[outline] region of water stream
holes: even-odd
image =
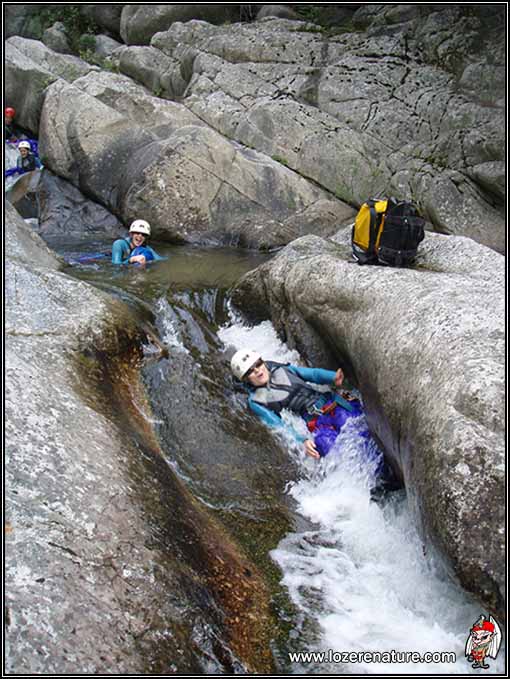
[[[112,243],[100,242],[81,244],[59,242],[51,245],[73,263],[65,271],[116,295],[153,320],[154,327],[169,351],[167,358],[152,359],[149,348],[143,375],[151,405],[150,423],[158,436],[167,464],[205,508],[221,522],[240,547],[263,572],[271,588],[279,637],[273,649],[279,671],[299,673],[366,674],[475,674],[463,653],[471,625],[484,611],[449,578],[436,555],[425,550],[413,524],[402,490],[383,503],[370,501],[371,475],[358,463],[356,424],[343,433],[331,454],[319,463],[305,456],[285,435],[276,437],[246,411],[244,394],[235,391],[229,370],[227,348],[249,346],[274,360],[300,362],[300,356],[279,341],[269,321],[251,328],[229,310],[228,288],[246,271],[266,261],[269,255],[187,246],[154,246],[170,259],[141,269],[130,267],[113,268],[107,260],[78,262],[85,253],[106,252]],[[367,662],[367,658],[347,663],[341,652],[379,652],[456,653],[456,662]],[[504,672],[504,650],[492,661],[487,674]],[[330,652],[328,657],[290,658],[289,652]],[[303,426],[294,417],[288,416],[295,428]]]

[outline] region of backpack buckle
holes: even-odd
[[[314,416],[318,416],[331,413],[336,407],[337,403],[334,401],[326,405],[320,406],[316,403],[320,403],[320,399],[319,401],[315,403],[307,410],[308,414]]]

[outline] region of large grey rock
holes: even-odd
[[[142,671],[144,661],[132,634],[137,617],[140,622],[158,595],[144,569],[155,566],[158,559],[144,544],[147,534],[132,485],[124,471],[127,450],[113,424],[79,393],[80,380],[72,360],[81,344],[113,351],[116,325],[125,325],[127,335],[134,332],[133,321],[100,291],[57,272],[60,264],[9,206],[6,213],[6,235],[12,245],[6,265],[5,385],[6,457],[6,543],[5,547],[6,665],[11,673],[108,672],[120,667],[127,671]],[[146,602],[132,596],[134,586],[145,589]],[[171,605],[166,613],[179,614]],[[114,583],[116,573],[122,577]]]
[[[15,168],[17,164],[17,160],[19,156],[19,152],[17,148],[17,144],[4,142],[4,166],[5,170]],[[16,182],[19,177],[20,176],[16,174],[11,177],[4,177],[4,190],[8,191],[12,185]]]
[[[259,319],[268,316],[287,341],[315,357],[332,350],[336,362],[344,363],[363,394],[369,424],[404,479],[414,514],[425,536],[439,548],[466,589],[475,594],[489,611],[504,617],[505,603],[505,499],[505,258],[466,238],[427,234],[414,269],[400,269],[371,266],[360,267],[350,263],[349,230],[343,230],[334,244],[309,235],[287,246],[275,259],[245,276],[234,291],[234,302]],[[309,329],[303,343],[301,328]]]
[[[502,253],[506,246],[501,174],[504,145],[504,109],[500,106],[501,76],[506,62],[501,50],[504,40],[494,27],[489,34],[496,42],[488,51],[483,21],[470,20],[462,8],[400,6],[390,7],[371,5],[369,26],[389,27],[392,31],[372,31],[368,34],[348,33],[329,38],[308,24],[278,19],[236,26],[236,30],[195,21],[175,25],[153,37],[151,45],[180,61],[187,80],[191,68],[192,72],[183,102],[208,124],[225,135],[285,161],[293,169],[315,181],[351,204],[360,204],[369,196],[384,192],[414,198],[439,232],[466,235]],[[421,46],[434,34],[436,22],[453,36],[459,35],[456,25],[463,19],[478,38],[475,64],[465,66],[461,79],[433,49],[424,65]],[[471,42],[467,38],[456,46],[468,59]],[[498,164],[498,171],[483,172],[492,163]],[[484,80],[484,94],[477,86]]]
[[[59,78],[70,82],[92,71],[98,71],[97,67],[91,65],[76,57],[68,55],[59,54],[47,48],[42,42],[21,38],[16,36],[8,39],[5,43],[4,59],[5,69],[5,91],[6,101],[17,110],[16,122],[24,128],[30,130],[33,134],[37,134],[39,126],[39,121],[46,88]]]
[[[182,78],[180,71],[180,62],[167,56],[161,51],[149,46],[135,46],[133,47],[126,47],[119,52],[119,70],[126,75],[141,83],[159,97],[174,99],[181,97],[188,83]]]
[[[457,76],[462,73],[466,65],[478,60],[483,54],[485,63],[498,64],[501,58],[505,60],[500,40],[503,30],[501,7],[487,4],[473,8],[474,11],[468,11],[461,5],[441,6],[440,11],[426,12],[415,28],[416,44],[428,62],[444,67]],[[451,29],[455,26],[456,30]]]
[[[215,24],[241,19],[241,6],[236,4],[212,5],[193,5],[171,4],[161,5],[153,4],[151,5],[126,5],[122,12],[120,31],[123,41],[129,45],[147,45],[155,33],[169,28],[174,22],[185,22],[195,19],[202,20]]]
[[[258,151],[316,183],[341,200],[355,207],[372,195],[389,194],[413,199],[437,232],[467,236],[502,253],[506,246],[505,202],[504,110],[501,106],[501,74],[506,64],[498,8],[477,7],[471,12],[460,6],[371,5],[360,8],[354,17],[365,13],[368,33],[343,33],[330,37],[309,23],[270,18],[259,22],[218,26],[199,20],[179,21],[152,36],[150,45],[116,50],[119,67],[154,93],[181,101],[194,117],[226,137]],[[22,91],[35,92],[31,115],[22,114],[31,130],[37,123],[43,95],[42,83],[62,74],[46,55],[41,56],[52,75],[24,65],[14,70],[7,61],[7,95],[21,97],[15,86],[18,74],[26,84]],[[177,6],[125,6],[124,16],[153,21],[160,11],[168,18]],[[133,121],[146,130],[142,107],[135,116],[135,97],[118,95]],[[157,127],[151,113],[151,138],[166,139],[179,124]],[[149,137],[133,129],[126,136],[113,134],[118,143],[130,148],[129,135],[140,136],[139,150]],[[120,113],[121,108],[104,89],[103,100]],[[458,51],[460,67],[453,68],[445,54],[451,56]],[[466,36],[459,36],[458,25],[466,26]],[[106,160],[127,155],[118,150]],[[158,23],[158,30],[166,26],[163,20]],[[87,92],[94,89],[88,78]],[[104,74],[98,78],[103,89]],[[80,179],[83,189],[90,184]]]
[[[5,93],[6,101],[16,109],[16,120],[19,125],[37,135],[45,88],[57,79],[56,75],[26,56],[11,44],[8,39],[5,44],[4,58],[5,78]]]
[[[120,37],[120,27],[122,11],[125,6],[124,4],[113,4],[101,3],[99,4],[87,4],[81,5],[80,10],[83,14],[91,19],[99,26],[115,36],[116,37]]]
[[[99,236],[109,236],[115,238],[123,236],[125,232],[125,228],[119,220],[102,206],[85,197],[76,187],[46,170],[43,174],[37,189],[37,198],[39,206],[39,217],[36,231],[46,238],[63,237],[83,240],[88,237]]]
[[[261,20],[270,17],[282,18],[286,19],[297,20],[300,18],[293,9],[285,5],[280,5],[276,4],[272,5],[268,4],[261,7],[257,14],[256,19]]]
[[[95,38],[95,53],[102,58],[109,57],[118,49],[123,45],[111,37],[104,35],[96,35]]]
[[[150,222],[156,235],[175,241],[227,243],[266,248],[278,247],[307,232],[332,234],[339,223],[352,217],[353,210],[274,160],[233,143],[214,131],[198,125],[174,126],[174,130],[146,125],[149,121],[135,121],[119,113],[78,87],[59,81],[49,88],[41,121],[41,146],[47,165],[128,222],[142,215]],[[87,78],[87,83],[77,82],[89,90],[93,81]],[[178,107],[174,103],[166,112],[169,116]]]
[[[75,56],[60,54],[49,48],[39,41],[26,39],[15,36],[6,41],[6,52],[9,47],[13,47],[42,68],[67,81],[72,82],[78,78],[92,71],[99,71],[98,67],[91,64]]]
[[[12,204],[21,215],[26,218],[37,218],[39,210],[37,199],[37,192],[40,181],[44,171],[37,168],[36,170],[12,177],[12,183],[5,183],[5,200]]]
[[[52,51],[64,54],[70,54],[72,51],[69,44],[65,30],[64,24],[60,22],[55,22],[52,26],[44,31],[42,38],[42,42]]]
[[[42,26],[38,16],[42,10],[54,9],[60,6],[58,5],[9,3],[4,8],[4,39],[14,36],[20,36],[28,38],[40,38]]]
[[[422,4],[418,5],[365,5],[355,12],[352,23],[358,28],[364,28],[371,37],[384,35],[399,36],[415,41],[414,48],[427,63],[446,70],[454,76],[459,90],[468,93],[470,98],[485,105],[506,106],[502,97],[506,56],[502,38],[504,33],[501,9],[494,5],[479,5],[468,9],[459,4],[433,5]]]
[[[176,129],[186,125],[205,125],[202,121],[186,107],[181,104],[167,101],[155,96],[146,88],[124,75],[102,71],[101,73],[88,75],[75,81],[74,85],[87,94],[91,95],[104,104],[136,123],[149,129],[160,138],[164,138]]]
[[[21,262],[24,264],[53,270],[57,270],[61,268],[62,262],[45,244],[41,237],[34,232],[21,218],[14,207],[6,201],[5,206],[5,221],[8,230],[7,232],[9,239],[9,259]]]
[[[60,176],[71,181],[86,194],[90,195],[117,214],[121,209],[122,197],[131,180],[127,171],[136,150],[144,150],[156,138],[152,134],[93,97],[62,81],[58,81],[49,88],[41,120],[40,135],[40,147],[48,167]]]
[[[44,29],[43,19],[47,22],[48,11],[62,14],[63,4],[23,4],[13,3],[5,6],[5,13],[4,36],[8,38],[15,35],[35,39],[40,39]],[[80,4],[76,6],[83,15],[93,20],[96,24],[116,37],[120,37],[120,18],[124,4],[102,4]],[[70,19],[76,21],[77,17],[68,15]],[[75,11],[74,6],[70,6]]]
[[[136,174],[124,201],[124,210],[129,219],[145,208],[145,214],[151,223],[165,226],[165,230],[170,239],[200,242],[218,242],[266,249],[280,246],[307,232],[332,233],[340,221],[348,220],[354,214],[350,207],[331,199],[322,191],[267,157],[232,143],[209,128],[183,127],[148,153],[154,155],[149,165],[141,154],[138,161],[145,165],[142,175]]]

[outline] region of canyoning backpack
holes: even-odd
[[[413,203],[408,201],[398,201],[394,198],[387,199],[370,199],[361,205],[353,225],[351,241],[353,258],[360,264],[382,264],[392,266],[406,266],[412,263],[416,255],[419,244],[424,238],[424,229],[425,221]]]

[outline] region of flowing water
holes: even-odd
[[[270,582],[278,631],[273,651],[281,672],[349,674],[458,674],[475,673],[463,654],[470,627],[483,612],[447,575],[435,553],[425,551],[408,510],[405,495],[401,490],[382,503],[371,501],[372,473],[359,463],[358,421],[343,432],[330,456],[318,462],[306,457],[284,433],[277,437],[246,412],[245,394],[235,391],[228,367],[229,349],[250,346],[269,359],[300,363],[300,356],[279,341],[270,322],[248,327],[228,307],[228,289],[244,272],[267,260],[268,255],[186,246],[155,246],[170,259],[141,269],[124,267],[114,269],[108,260],[78,261],[87,253],[108,251],[108,242],[80,244],[52,243],[72,263],[66,271],[120,297],[144,315],[152,317],[153,325],[169,352],[168,358],[152,359],[148,348],[144,379],[151,401],[150,423],[158,435],[168,466],[223,525]],[[409,662],[406,653],[456,653],[456,662]],[[490,660],[488,674],[504,672],[503,648],[496,660]],[[349,652],[388,653],[376,658],[344,656]],[[304,425],[289,414],[286,419],[298,430]],[[288,653],[326,653],[305,658],[292,656]]]
[[[483,611],[447,575],[437,555],[425,551],[411,518],[403,491],[395,493],[384,504],[371,501],[370,491],[374,481],[370,471],[360,465],[360,442],[355,425],[342,433],[330,454],[318,464],[289,447],[289,451],[300,468],[299,479],[288,484],[287,492],[295,501],[295,511],[313,524],[306,530],[289,533],[270,554],[283,573],[283,581],[300,615],[294,633],[300,641],[296,645],[308,652],[325,653],[308,659],[307,663],[294,662],[291,669],[298,673],[438,673],[453,674],[476,673],[467,661],[464,650],[470,627]],[[237,348],[248,345],[266,356],[281,361],[300,362],[296,352],[288,350],[278,339],[270,323],[266,322],[251,328],[238,319],[219,331],[220,338]],[[389,654],[393,651],[400,654],[392,656],[400,661],[409,658],[403,653],[455,653],[457,662],[390,662],[392,655],[381,656],[382,662],[371,662],[378,657],[348,658],[356,662],[345,663],[340,653],[379,652]],[[495,661],[489,659],[489,673],[504,671],[503,648]],[[295,429],[301,425],[295,419],[290,418]]]

